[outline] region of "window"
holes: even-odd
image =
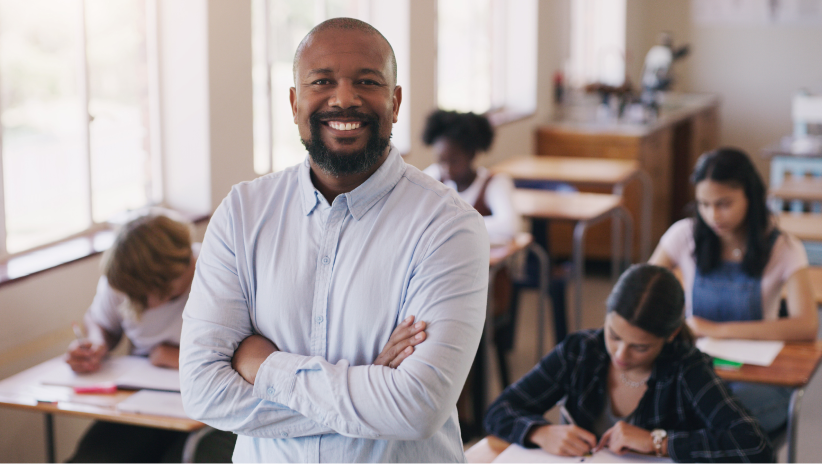
[[[625,78],[626,6],[625,0],[571,0],[571,11],[570,54],[568,73],[569,83],[575,87],[581,87],[591,83],[600,83],[617,87],[623,84]]]
[[[399,122],[393,126],[392,141],[402,153],[408,152],[410,148],[409,100],[409,0],[379,1],[375,0],[253,0],[252,9],[254,112],[254,169],[259,174],[277,171],[300,162],[305,158],[305,150],[301,143],[297,127],[293,122],[289,100],[289,88],[294,86],[292,68],[294,54],[300,41],[315,25],[329,18],[344,16],[363,20],[377,28],[392,45],[398,64],[398,83],[403,89],[403,103],[400,108]]]
[[[437,66],[438,104],[440,108],[466,112],[485,113],[503,110],[520,113],[530,113],[536,109],[537,49],[537,0],[508,1],[504,0],[438,0],[438,47]]]
[[[0,0],[0,157],[1,177],[0,226],[0,255],[17,253],[82,232],[107,221],[120,212],[157,202],[159,194],[156,153],[152,153],[149,132],[154,113],[148,104],[155,94],[151,86],[147,27],[153,0]]]

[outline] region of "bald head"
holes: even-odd
[[[300,59],[305,47],[309,45],[313,37],[323,32],[333,30],[345,30],[356,31],[371,35],[385,43],[388,47],[389,51],[389,56],[393,78],[393,84],[396,85],[397,77],[397,65],[395,55],[393,49],[388,41],[376,28],[365,22],[353,18],[341,17],[326,20],[314,27],[302,40],[298,46],[294,57],[293,66],[293,74],[295,83]]]

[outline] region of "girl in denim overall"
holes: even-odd
[[[813,340],[817,334],[818,316],[807,271],[807,256],[801,242],[778,229],[766,205],[766,187],[747,154],[736,149],[723,148],[701,155],[691,179],[695,188],[696,206],[693,217],[678,221],[664,234],[649,263],[680,270],[687,298],[686,305],[687,322],[697,336],[769,340]],[[790,389],[732,381],[730,388],[760,421],[767,432],[778,431],[786,421]],[[783,287],[786,291],[786,302],[782,302]]]

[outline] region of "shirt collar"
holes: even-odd
[[[360,220],[364,214],[397,184],[405,171],[406,165],[402,159],[397,148],[391,143],[388,156],[383,164],[362,184],[352,191],[344,194],[346,198],[349,210],[356,220]],[[307,156],[300,168],[299,182],[302,193],[304,213],[308,215],[312,213],[320,202],[319,196],[322,194],[314,187],[310,174],[310,165]]]

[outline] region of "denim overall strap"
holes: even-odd
[[[745,273],[740,263],[722,262],[718,267],[706,274],[697,269],[695,276],[693,287],[692,301],[693,315],[717,322],[762,320],[762,312],[761,277],[752,277]]]

